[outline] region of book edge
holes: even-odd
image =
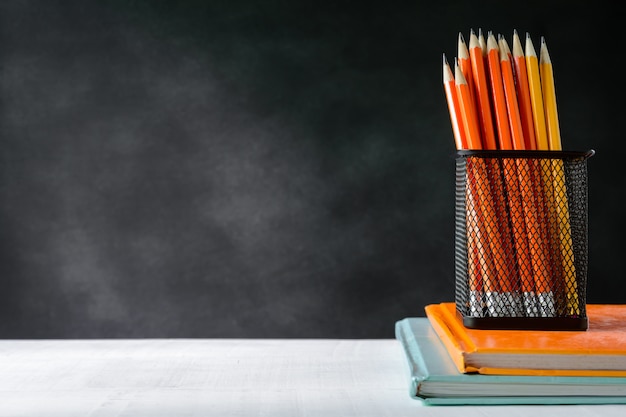
[[[472,367],[468,367],[466,360],[466,355],[470,354],[475,348],[474,344],[467,337],[463,337],[462,329],[458,329],[458,323],[454,320],[451,321],[446,311],[445,305],[450,303],[429,304],[425,308],[426,315],[435,331],[444,345],[457,368],[462,373],[476,372],[479,370]]]

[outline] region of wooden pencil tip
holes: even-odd
[[[449,64],[448,63],[445,53],[443,53],[443,64],[445,65]]]

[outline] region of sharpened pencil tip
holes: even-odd
[[[446,65],[448,63],[447,60],[445,53],[443,53],[443,64]]]

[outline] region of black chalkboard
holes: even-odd
[[[422,316],[426,304],[454,299],[454,142],[441,81],[441,56],[456,57],[457,35],[479,28],[511,37],[513,30],[547,38],[554,66],[564,149],[597,151],[589,163],[589,267],[588,302],[626,302],[621,264],[624,217],[616,200],[625,186],[619,153],[623,145],[623,102],[617,101],[621,29],[608,24],[610,15],[600,3],[553,2],[507,3],[445,2],[151,1],[1,1],[0,11],[0,338],[182,337],[290,337],[393,338],[394,321],[410,316]]]

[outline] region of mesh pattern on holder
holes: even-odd
[[[531,151],[457,151],[456,164],[455,229],[455,298],[457,309],[467,327],[491,329],[512,329],[583,330],[587,328],[586,293],[588,257],[587,184],[587,160],[595,152]]]

